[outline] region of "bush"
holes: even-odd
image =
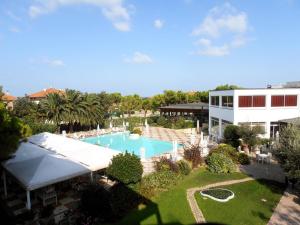
[[[126,152],[123,154],[121,153],[113,157],[113,158],[110,164],[107,169],[107,173],[110,178],[114,180],[116,180],[125,184],[130,184],[139,182],[141,180],[143,171],[143,167],[138,156]]]
[[[184,150],[184,159],[192,163],[192,168],[196,168],[197,167],[201,164],[203,160],[201,156],[200,149],[199,151],[199,146],[195,145],[190,147],[185,147]]]
[[[142,135],[142,132],[140,128],[134,128],[132,131],[133,134],[137,134]]]
[[[143,177],[140,187],[140,192],[144,197],[149,198],[153,197],[157,192],[168,190],[169,188],[177,183],[181,176],[169,170],[164,170],[166,171],[161,171],[152,173]]]
[[[31,120],[24,120],[29,126],[31,128],[33,136],[35,134],[36,134],[44,132],[54,133],[58,131],[58,126],[54,124],[44,123],[39,122],[35,122]]]
[[[169,171],[169,170],[173,172],[178,173],[179,171],[179,167],[176,163],[171,160],[166,158],[167,157],[162,157],[158,160],[160,161],[155,162],[155,168],[157,172],[162,171],[167,171],[165,170]]]
[[[226,144],[219,144],[216,148],[212,149],[209,154],[210,155],[214,153],[220,153],[225,155],[231,158],[234,163],[238,163],[238,151],[231,146]]]
[[[192,169],[190,165],[187,161],[183,160],[181,160],[177,162],[177,164],[179,168],[179,172],[184,175],[188,175],[191,171]]]
[[[216,173],[230,173],[235,171],[236,169],[235,165],[231,159],[227,155],[220,153],[212,153],[207,159],[208,170],[211,172]]]
[[[238,156],[238,162],[242,165],[246,165],[250,164],[250,159],[247,154],[243,153],[239,153]]]

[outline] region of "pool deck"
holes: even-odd
[[[159,140],[173,142],[171,141],[177,140],[179,144],[184,144],[189,142],[190,140],[190,135],[183,132],[184,131],[178,130],[165,128],[159,127],[149,127],[148,129],[144,128],[143,129],[143,136],[150,138],[158,139]]]

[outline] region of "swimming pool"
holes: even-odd
[[[140,156],[140,150],[143,146],[145,149],[145,157],[148,158],[172,151],[173,147],[172,143],[155,139],[145,137],[141,136],[136,139],[132,139],[127,131],[124,133],[117,133],[104,135],[82,139],[82,141],[89,143],[98,145],[106,147],[123,152],[127,151],[128,152],[133,153]]]

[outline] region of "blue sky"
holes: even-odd
[[[143,96],[149,96],[161,92],[166,89],[183,90],[206,90],[225,83],[236,84],[245,87],[263,87],[270,83],[275,84],[289,81],[300,80],[300,0],[275,0],[271,1],[251,0],[229,1],[205,0],[153,0],[149,1],[93,0],[0,0],[0,84],[12,94],[18,96],[37,91],[47,87],[70,88],[91,92],[107,91],[128,94],[138,93]]]

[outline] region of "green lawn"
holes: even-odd
[[[177,185],[170,190],[162,193],[158,196],[156,198],[152,199],[152,203],[144,207],[142,207],[138,210],[135,210],[125,217],[119,224],[185,224],[194,224],[195,222],[194,218],[192,214],[186,198],[186,191],[188,188],[195,187],[226,180],[237,179],[241,179],[246,177],[246,175],[240,173],[226,174],[214,174],[209,172],[202,168],[194,171],[188,176],[186,177]]]
[[[215,201],[208,198],[203,198],[198,191],[195,195],[197,202],[200,207],[207,222],[227,224],[234,225],[257,225],[266,224],[271,216],[273,211],[281,197],[284,189],[283,185],[273,182],[261,180],[256,181],[249,181],[244,183],[236,184],[228,186],[223,187],[230,190],[235,193],[235,198],[225,203]],[[262,201],[264,198],[266,202]]]

